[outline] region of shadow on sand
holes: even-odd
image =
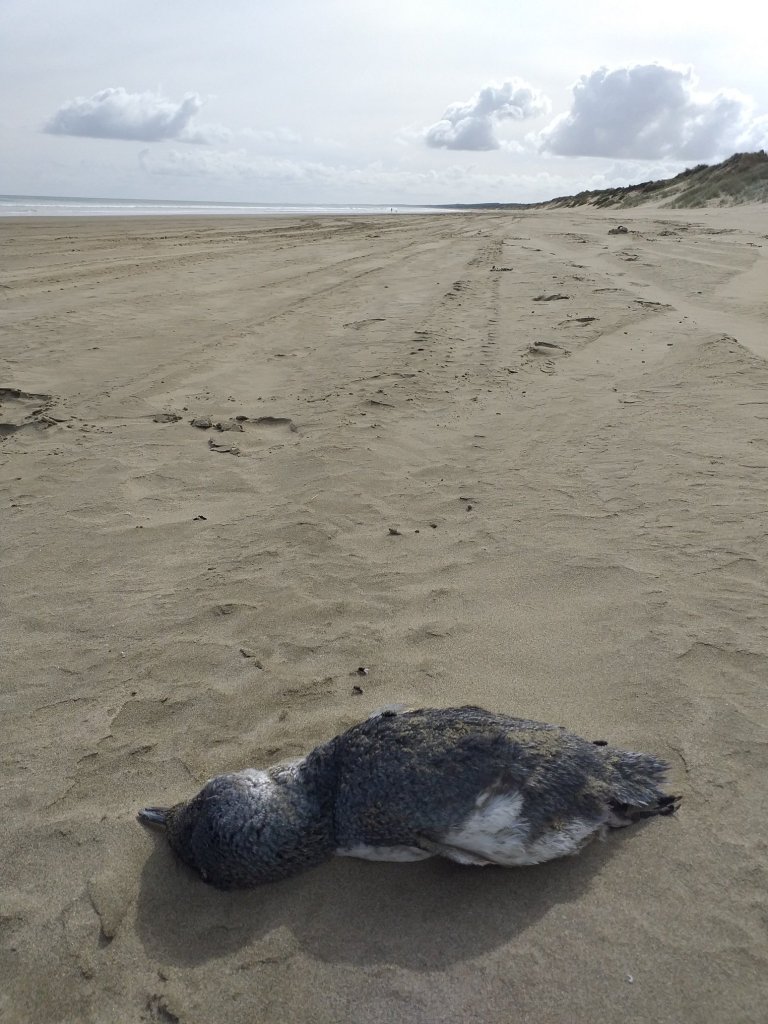
[[[625,836],[613,833],[606,842],[595,841],[578,856],[535,867],[513,869],[461,867],[439,858],[413,864],[372,863],[339,858],[293,879],[247,891],[222,892],[204,885],[197,876],[175,861],[168,847],[159,838],[143,869],[135,928],[148,954],[161,963],[190,967],[258,943],[277,928],[288,928],[301,948],[318,960],[359,965],[394,964],[425,971],[439,969],[501,946],[531,926],[553,907],[580,898]]]

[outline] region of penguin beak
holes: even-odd
[[[140,809],[137,815],[137,820],[145,826],[162,829],[166,829],[167,821],[168,808],[152,807]]]

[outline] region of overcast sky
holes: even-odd
[[[132,0],[0,0],[0,193],[275,202],[433,203],[479,201],[530,201],[580,190],[665,176],[689,166],[768,146],[767,8],[740,0],[722,4],[681,0],[643,0],[643,4],[538,0],[530,5],[498,0]]]

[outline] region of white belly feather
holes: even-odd
[[[402,845],[386,846],[375,846],[363,844],[337,849],[335,855],[340,856],[377,861],[411,862],[426,859],[434,855],[432,853],[420,848]]]
[[[522,816],[523,796],[518,792],[503,792],[486,791],[477,798],[475,810],[460,828],[453,829],[446,833],[440,843],[443,855],[460,863],[475,864],[498,864],[507,865],[527,863],[523,858],[526,840],[530,830],[529,824]]]
[[[363,844],[336,850],[337,855],[383,861],[415,861],[438,855],[462,864],[516,866],[536,864],[578,852],[587,841],[603,827],[579,819],[563,822],[530,840],[530,824],[522,814],[523,798],[519,792],[500,792],[496,789],[489,789],[477,797],[475,809],[460,827],[449,830],[437,841],[423,840],[421,847],[409,846],[371,846]]]

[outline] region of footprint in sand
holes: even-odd
[[[567,350],[563,349],[559,344],[545,341],[535,341],[528,345],[528,354],[539,355],[544,354],[551,355],[559,353],[562,354],[569,354]]]
[[[24,428],[45,428],[65,421],[67,417],[54,416],[49,411],[53,401],[51,394],[26,392],[15,387],[0,387],[0,439],[4,439]]]
[[[142,744],[154,743],[161,736],[163,731],[179,712],[187,706],[187,701],[170,701],[166,698],[156,699],[139,699],[125,701],[112,719],[110,726],[110,745],[130,744],[137,736],[142,738]]]
[[[592,316],[586,316],[582,317],[574,317],[561,321],[558,325],[559,327],[582,326],[587,325],[599,319],[598,317]]]
[[[530,343],[527,350],[528,359],[525,362],[530,362],[530,357],[534,357],[540,371],[547,374],[554,374],[556,370],[555,358],[570,355],[570,351],[555,343],[542,341],[538,341]]]
[[[385,321],[385,318],[370,318],[362,320],[344,323],[343,327],[348,329],[359,330],[363,329],[373,324]]]
[[[254,451],[267,448],[282,447],[286,444],[298,439],[299,428],[291,418],[267,415],[256,417],[249,417],[244,414],[218,421],[211,421],[211,425],[217,433],[208,439],[208,446],[213,451],[238,456],[247,455]],[[234,439],[218,437],[218,434],[233,433],[245,436]]]

